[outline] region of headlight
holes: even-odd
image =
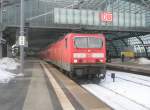
[[[93,53],[92,56],[94,58],[104,58],[104,53]]]
[[[86,54],[84,53],[74,53],[73,56],[75,58],[86,58]]]
[[[77,59],[74,59],[74,63],[77,63],[78,62]]]
[[[103,60],[100,60],[100,62],[103,62]]]

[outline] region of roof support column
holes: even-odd
[[[0,43],[0,58],[2,58],[2,43]]]
[[[21,0],[21,4],[20,17],[20,38],[23,37],[24,37],[24,0]],[[21,64],[20,69],[20,73],[23,74],[24,70],[24,45],[20,45],[20,60]]]
[[[126,46],[128,47],[128,44],[124,41],[126,40],[122,39],[121,40],[125,45]]]
[[[111,44],[115,51],[117,56],[118,56],[118,51],[116,47],[112,41]]]
[[[142,39],[138,36],[135,37],[138,39],[139,39],[143,46],[145,51],[146,57],[148,57],[148,54],[147,49],[144,45],[144,43]]]
[[[0,15],[0,58],[2,58],[3,54],[2,55],[3,51],[2,48],[3,50],[3,45],[2,47],[3,43],[2,44],[3,35],[3,28],[2,30],[3,24],[3,0],[0,1],[1,2],[1,6]]]

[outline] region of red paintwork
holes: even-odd
[[[50,45],[44,50],[40,52],[40,57],[41,57],[48,60],[57,62],[61,62],[69,64],[74,64],[74,59],[76,59],[79,61],[75,64],[81,63],[79,64],[96,63],[100,62],[100,60],[104,60],[100,63],[106,63],[106,51],[105,40],[105,36],[102,34],[80,34],[70,33],[68,34],[62,39],[51,45]],[[98,37],[96,38],[101,38],[103,42],[103,47],[99,49],[95,48],[89,49],[79,48],[75,48],[74,45],[74,40],[73,40],[76,36],[80,37],[91,36]],[[73,53],[84,53],[89,57],[83,58],[73,58]],[[104,53],[104,58],[94,58],[90,57],[92,53]],[[65,39],[67,39],[67,48],[65,48]]]

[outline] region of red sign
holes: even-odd
[[[100,14],[101,21],[108,22],[112,22],[113,16],[112,18],[112,13],[110,12],[104,12]]]

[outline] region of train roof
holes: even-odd
[[[101,33],[67,33],[67,34],[59,38],[57,41],[50,44],[45,48],[42,50],[45,50],[51,46],[52,46],[63,39],[71,36],[74,35],[80,36],[81,34],[81,36],[84,35],[104,35]]]

